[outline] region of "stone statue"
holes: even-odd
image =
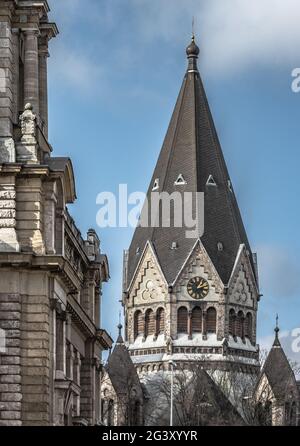
[[[20,119],[22,137],[20,141],[28,143],[33,143],[33,145],[36,141],[35,137],[36,135],[36,116],[33,112],[33,106],[29,103],[25,105],[25,107],[24,112],[21,114]]]

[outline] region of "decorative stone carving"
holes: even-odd
[[[25,105],[25,107],[24,111],[21,115],[20,118],[21,130],[22,136],[21,141],[27,143],[35,144],[36,142],[36,116],[33,112],[33,108],[31,104],[29,103]]]
[[[150,279],[146,284],[145,290],[143,291],[142,295],[142,299],[146,301],[150,301],[154,299],[155,297],[155,288],[153,283]]]
[[[1,137],[0,140],[0,164],[3,163],[10,163],[10,162],[14,163],[16,159],[15,150],[15,146],[14,141],[12,138],[6,137]]]
[[[20,115],[21,137],[21,141],[17,145],[17,161],[27,163],[38,163],[37,151],[36,130],[36,116],[33,111],[33,108],[31,104],[26,104],[24,112]]]

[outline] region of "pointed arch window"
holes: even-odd
[[[184,333],[184,334],[188,333],[188,311],[186,307],[182,307],[178,309],[177,320],[177,329],[178,333]]]
[[[296,402],[293,402],[291,406],[290,417],[290,425],[293,426],[297,426],[297,406]]]
[[[155,318],[153,310],[149,309],[150,310],[147,310],[145,317],[145,337],[150,336],[155,334]]]
[[[113,426],[114,424],[114,402],[113,400],[109,400],[108,405],[107,423],[108,426]]]
[[[212,307],[207,310],[207,333],[216,333],[217,317],[217,313],[215,308]]]
[[[233,336],[234,338],[236,335],[236,328],[235,330],[236,316],[235,312],[232,308],[229,313],[229,335]]]
[[[186,180],[185,179],[182,174],[180,174],[174,184],[178,186],[182,186],[187,184]]]
[[[265,423],[263,423],[267,426],[272,426],[272,403],[271,401],[267,401],[265,405]]]
[[[244,315],[242,311],[240,311],[237,316],[236,323],[236,336],[242,338],[244,337],[244,330],[243,326],[244,322]]]
[[[139,336],[144,334],[144,324],[143,315],[141,311],[139,310],[135,312],[134,319],[134,339],[135,339]]]
[[[192,312],[192,332],[195,333],[201,333],[202,331],[202,312],[200,307],[195,307]]]
[[[253,328],[252,319],[252,315],[251,313],[247,313],[245,321],[245,335],[252,343],[252,326]]]
[[[163,308],[159,308],[157,312],[157,335],[162,334],[164,333],[165,323],[165,312]]]

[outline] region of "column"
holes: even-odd
[[[188,313],[188,338],[191,339],[192,339],[192,313],[191,309]]]
[[[47,67],[47,59],[49,56],[46,37],[43,37],[43,44],[39,48],[39,103],[41,123],[41,127],[43,132],[46,139],[48,139],[48,90]]]
[[[34,113],[39,117],[39,67],[38,44],[38,39],[39,31],[36,29],[28,29],[24,31],[25,37],[25,50],[24,73],[24,108],[27,103],[32,103]]]
[[[206,340],[207,338],[207,312],[205,311],[203,311],[202,314],[203,319],[202,324],[203,340]]]
[[[45,246],[46,254],[56,254],[55,243],[56,240],[55,235],[55,225],[56,211],[57,197],[56,182],[46,182],[45,185],[45,190],[44,213],[44,228]]]
[[[11,13],[9,6],[1,5],[0,16],[0,163],[11,162],[15,162],[15,153],[13,137],[13,61],[13,51],[14,49],[11,25]]]
[[[73,381],[74,377],[74,358],[75,360],[74,352],[74,348],[72,344],[68,343],[67,348],[67,368],[66,372],[67,378]]]
[[[64,379],[66,372],[66,345],[65,328],[66,312],[56,313],[56,379]]]
[[[13,83],[12,81],[13,107],[13,122],[18,125],[19,121],[19,113],[20,93],[19,89],[20,79],[20,62],[19,64],[20,56],[19,48],[20,46],[20,36],[19,29],[12,29],[13,53],[13,70],[12,77]]]

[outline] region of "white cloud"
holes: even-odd
[[[299,57],[300,35],[300,6],[298,0],[253,0],[249,1],[241,0],[184,0],[151,0],[132,0],[138,12],[140,24],[140,30],[147,39],[163,38],[169,40],[182,41],[182,36],[190,31],[189,24],[193,15],[195,15],[197,32],[203,51],[204,62],[211,71],[219,70],[231,72],[240,71],[254,64],[272,64],[291,63]]]
[[[96,63],[91,59],[81,50],[71,49],[60,45],[55,48],[55,56],[52,58],[50,63],[51,77],[54,81],[58,80],[68,86],[75,88],[83,93],[88,94],[92,93],[96,84],[102,83],[103,87],[104,77],[103,67],[99,64]]]
[[[99,79],[103,61],[91,58],[83,47],[80,52],[74,50],[71,36],[84,24],[91,34],[90,44],[98,51],[95,38],[103,44],[110,41],[110,36],[115,36],[118,31],[134,36],[133,40],[127,39],[124,43],[121,38],[116,45],[113,40],[109,57],[116,60],[124,71],[140,61],[132,47],[132,40],[141,45],[142,41],[155,45],[164,41],[174,48],[174,44],[180,48],[187,43],[191,32],[192,15],[195,15],[198,40],[202,52],[201,64],[205,71],[218,76],[231,75],[258,66],[267,66],[284,65],[289,71],[300,64],[299,50],[300,44],[300,9],[299,0],[174,0],[115,0],[111,2],[99,2],[99,0],[65,0],[59,1],[49,0],[53,10],[51,18],[57,21],[62,33],[59,39],[68,44],[64,54],[67,58],[69,65],[60,62],[60,71],[63,76],[75,85],[85,88],[87,84],[83,81],[87,73],[91,73],[90,83]],[[109,86],[110,78],[108,71],[105,77]],[[96,33],[96,29],[100,29],[98,38]],[[68,35],[69,39],[65,40],[64,35]]]

